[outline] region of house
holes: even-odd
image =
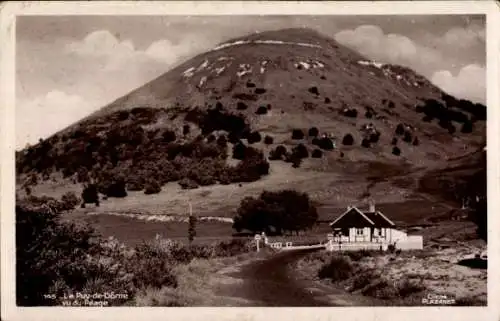
[[[386,216],[375,208],[375,204],[370,204],[368,211],[364,212],[353,206],[349,206],[346,211],[330,224],[333,234],[326,249],[332,250],[381,249],[386,250],[390,244],[394,245],[397,249],[423,249],[423,241],[422,236],[407,235],[407,233],[396,228],[396,224]]]

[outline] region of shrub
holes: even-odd
[[[300,129],[293,129],[292,132],[292,139],[295,140],[300,140],[304,138],[304,134],[302,130]]]
[[[369,271],[364,271],[358,275],[354,278],[352,284],[351,291],[362,289],[366,287],[371,284],[374,280],[376,280],[380,278],[380,274],[379,274],[372,270],[367,270]]]
[[[316,137],[314,137],[311,142],[313,145],[319,146],[320,140]]]
[[[347,134],[343,137],[342,144],[345,145],[353,145],[354,143],[354,139],[352,135],[351,134]]]
[[[374,282],[373,282],[362,291],[362,295],[370,296],[375,298],[387,300],[392,299],[398,297],[398,290],[395,285],[390,283],[384,278],[380,278]]]
[[[392,150],[392,154],[397,155],[395,156],[400,156],[401,154],[401,150],[396,146],[394,146]]]
[[[325,150],[332,150],[334,149],[334,145],[331,139],[326,137],[322,137],[324,138],[319,139],[318,144],[317,146],[322,149]]]
[[[397,125],[395,132],[396,135],[403,135],[405,133],[405,129],[403,125],[403,123],[402,125],[401,123]]]
[[[311,155],[312,158],[321,158],[323,156],[323,152],[322,151],[318,149],[314,149]]]
[[[182,178],[178,183],[181,187],[183,189],[194,189],[199,187],[199,185],[194,181],[188,178]]]
[[[394,108],[395,106],[394,102],[393,101],[389,101],[388,103],[388,107],[390,108]]]
[[[311,87],[307,90],[311,93],[317,95],[319,95],[319,92],[317,87],[315,86]]]
[[[282,145],[278,145],[275,149],[270,151],[269,159],[272,160],[279,160],[283,158],[287,153],[287,148]]]
[[[399,296],[404,298],[415,293],[417,293],[421,292],[426,289],[425,288],[420,282],[412,281],[408,278],[404,278],[397,286]]]
[[[64,205],[64,210],[71,210],[75,208],[80,202],[80,201],[74,192],[67,192],[61,196],[61,201]]]
[[[325,97],[324,102],[324,103],[328,104],[331,103],[331,99],[329,97]]]
[[[370,140],[368,138],[364,138],[362,141],[362,144],[361,145],[366,148],[370,148],[371,144],[370,145]]]
[[[347,117],[354,118],[356,118],[358,114],[358,113],[357,109],[351,108],[353,109],[344,109],[343,111],[343,115]]]
[[[126,187],[125,188],[126,185],[124,179],[120,178],[118,178],[107,186],[105,189],[104,194],[109,197],[122,198],[127,196]]]
[[[342,281],[347,279],[352,276],[354,272],[354,268],[350,259],[346,256],[333,256],[327,264],[322,265],[318,273],[318,277],[322,279],[328,278],[332,281]]]
[[[99,206],[99,202],[98,191],[97,186],[94,184],[89,184],[84,187],[84,189],[82,193],[82,198],[83,202],[82,204],[83,208],[87,203],[93,203],[97,206]]]
[[[268,110],[271,110],[272,108],[271,104],[267,104],[266,106]]]
[[[245,110],[249,107],[243,102],[237,102],[237,107],[236,105],[237,110]]]
[[[369,138],[369,142],[372,143],[377,143],[379,140],[380,136],[380,132],[376,131],[378,132],[372,133],[370,134]]]
[[[408,142],[406,143],[411,143],[412,141],[412,136],[410,132],[409,131],[405,131],[404,134],[403,141]]]
[[[267,114],[268,110],[265,106],[259,106],[255,113],[255,114],[260,115],[262,115]]]
[[[419,141],[418,137],[414,137],[412,145],[413,143],[414,146],[418,146],[419,145]]]
[[[163,141],[167,143],[174,142],[176,140],[176,136],[174,131],[170,130],[164,130],[166,131],[162,134],[163,138]]]
[[[268,135],[266,135],[264,139],[264,143],[268,145],[273,144],[273,137],[272,137]]]
[[[297,146],[292,149],[292,154],[296,156],[301,159],[303,158],[307,158],[309,155],[307,148],[304,144],[298,144]]]
[[[144,190],[144,194],[148,195],[151,194],[156,194],[160,192],[161,191],[161,187],[159,183],[155,180],[150,180],[149,182],[145,184]]]
[[[233,146],[233,156],[231,156],[235,159],[241,160],[245,158],[245,154],[247,147],[241,141],[239,142]]]
[[[308,136],[311,137],[317,137],[319,135],[319,131],[317,127],[312,127],[310,128],[309,128],[308,132]]]
[[[262,94],[266,93],[267,90],[263,88],[256,88],[254,92],[256,93],[254,94]]]
[[[397,137],[393,137],[391,143],[393,145],[397,145],[398,140]]]
[[[251,144],[255,143],[260,142],[262,138],[261,137],[260,133],[257,131],[255,131],[250,133],[247,139],[249,144]]]
[[[365,113],[365,117],[369,119],[373,118],[373,113],[370,111],[366,111]]]

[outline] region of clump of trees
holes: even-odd
[[[233,228],[237,231],[248,230],[254,233],[261,232],[265,232],[268,234],[281,234],[285,232],[296,232],[309,229],[316,223],[318,216],[316,208],[312,203],[307,194],[292,190],[283,190],[278,192],[264,191],[259,198],[248,197],[243,199],[234,218]]]

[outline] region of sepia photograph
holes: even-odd
[[[15,210],[12,230],[15,235],[15,306],[20,307],[439,307],[488,307],[488,271],[487,148],[487,15],[483,13],[437,14],[282,14],[168,14],[168,4],[163,14],[20,15],[15,18],[15,93],[14,122]]]

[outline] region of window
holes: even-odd
[[[356,229],[356,235],[364,235],[364,229],[360,228],[362,229],[357,228],[359,229]]]
[[[380,230],[380,236],[384,237],[385,235],[385,231],[387,231],[383,228],[381,229]]]
[[[375,228],[374,228],[373,232],[373,236],[379,236],[379,229]]]

